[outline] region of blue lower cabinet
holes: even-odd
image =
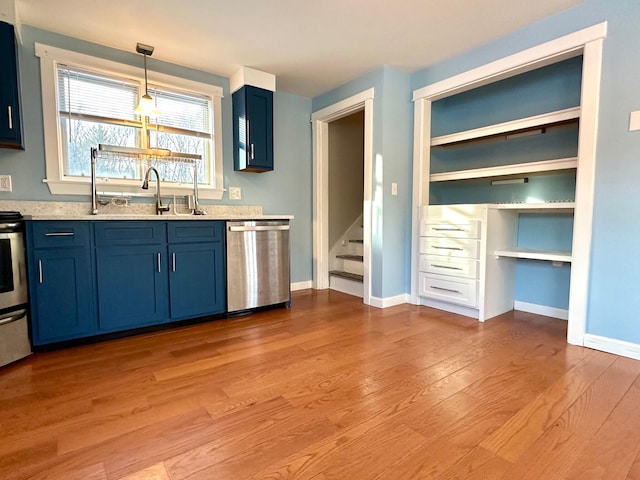
[[[95,291],[90,251],[88,247],[37,249],[32,251],[30,266],[32,339],[34,346],[94,335],[97,331],[93,300]]]
[[[225,312],[225,277],[223,244],[219,242],[211,242],[207,243],[191,243],[169,245],[170,268],[169,279],[171,320],[177,320],[221,313]]]
[[[166,245],[130,245],[128,246],[102,247],[96,250],[97,283],[98,287],[98,311],[100,333],[137,328],[169,321],[168,309],[169,303]]]
[[[226,308],[226,276],[223,231],[224,223],[217,221],[27,221],[27,246],[29,269],[32,341],[37,346],[145,327],[176,321],[224,313]]]

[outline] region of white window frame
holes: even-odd
[[[57,83],[57,70],[59,64],[90,70],[108,75],[120,75],[139,81],[144,85],[144,69],[71,51],[36,43],[35,48],[35,55],[40,58],[46,176],[44,180],[53,195],[91,195],[90,178],[65,176],[64,165],[64,148],[59,118]],[[151,71],[148,71],[148,81],[155,86],[181,90],[187,93],[196,93],[211,98],[213,125],[212,153],[213,159],[213,185],[201,185],[198,190],[199,198],[220,200],[223,195],[223,163],[221,102],[223,95],[223,88],[216,86]],[[142,195],[138,181],[114,179],[98,179],[98,190]],[[163,184],[163,195],[185,195],[192,191],[194,185],[178,185],[168,182]],[[90,160],[90,152],[87,152],[87,160]]]

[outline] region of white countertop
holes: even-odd
[[[207,211],[207,215],[193,215],[185,211],[176,213],[176,205],[164,215],[155,215],[155,204],[132,203],[125,206],[118,206],[110,204],[99,206],[97,215],[91,215],[91,206],[86,202],[25,201],[11,201],[1,200],[0,205],[0,210],[21,212],[26,220],[50,220],[54,221],[75,220],[89,220],[93,221],[110,220],[160,220],[164,221],[185,220],[292,220],[294,215],[280,214],[263,215],[262,206],[210,204],[201,206]]]
[[[171,214],[159,215],[137,214],[99,214],[95,215],[73,215],[47,214],[25,215],[23,219],[27,220],[42,221],[48,220],[53,221],[60,221],[69,220],[73,221],[88,220],[96,221],[133,220],[169,221],[192,220],[202,221],[209,220],[291,220],[295,217],[292,215],[197,215],[179,215]]]

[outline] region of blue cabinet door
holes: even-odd
[[[94,288],[92,264],[89,247],[64,248],[38,249],[34,250],[30,264],[30,272],[32,320],[32,337],[34,345],[40,345],[92,335],[98,330],[94,309]]]
[[[166,322],[168,318],[168,282],[166,244],[162,245],[132,245],[97,248],[96,253],[98,296],[98,315],[100,332],[106,332],[129,329]]]
[[[259,88],[247,85],[235,92],[232,98],[234,122],[233,128],[234,142],[234,169],[238,171],[259,172],[271,171],[274,167],[273,156],[273,92]]]
[[[177,320],[221,313],[225,312],[225,277],[223,244],[219,242],[210,242],[206,243],[196,243],[174,244],[169,246],[170,266],[170,294],[171,316],[172,320]]]
[[[13,25],[0,21],[0,143],[0,147],[20,149],[24,149],[22,134],[18,74],[17,49]]]

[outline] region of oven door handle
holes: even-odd
[[[27,313],[26,309],[23,309],[16,312],[13,312],[0,316],[0,326],[12,323],[21,319],[25,317]]]

